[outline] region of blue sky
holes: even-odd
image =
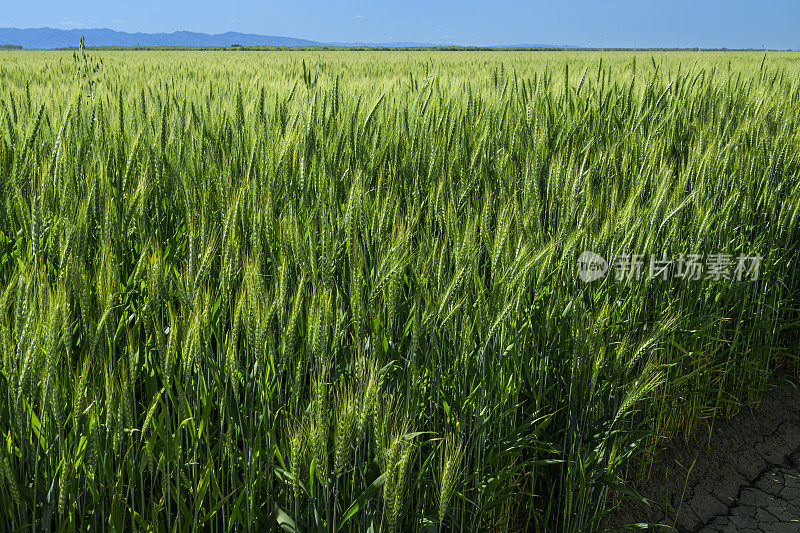
[[[106,27],[122,31],[165,32],[188,30],[212,33],[231,31],[298,37],[327,42],[377,42],[410,41],[475,45],[490,44],[544,44],[609,47],[706,47],[800,49],[800,0],[500,0],[489,2],[443,0],[373,1],[360,0],[275,2],[270,0],[211,1],[207,0],[169,0],[111,1],[83,0],[78,2],[2,0],[5,5],[0,11],[0,27],[26,28],[47,26],[67,29]]]

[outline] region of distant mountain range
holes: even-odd
[[[40,48],[45,49],[75,47],[83,35],[87,46],[158,46],[215,47],[228,47],[234,44],[245,46],[322,46],[319,42],[288,37],[268,36],[230,32],[214,35],[185,31],[178,31],[171,33],[129,33],[106,29],[73,29],[69,30],[49,28],[19,29],[13,28],[0,28],[0,44],[20,45],[24,48]]]
[[[439,44],[414,42],[366,43],[328,43],[296,38],[231,32],[219,34],[210,34],[186,31],[178,31],[171,33],[128,33],[104,28],[100,29],[76,29],[34,28],[28,29],[0,28],[0,45],[13,45],[36,49],[47,49],[76,47],[83,35],[86,45],[92,47],[108,46],[113,47],[229,47],[233,45],[251,46],[302,47],[327,46],[358,47],[418,47],[451,46]],[[565,47],[541,44],[531,45],[514,45],[510,47],[563,48]]]

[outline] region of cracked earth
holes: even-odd
[[[635,501],[625,502],[607,517],[606,526],[612,531],[621,531],[626,524],[650,524],[649,531],[676,531],[680,533],[710,532],[789,532],[800,533],[800,392],[797,383],[784,380],[767,393],[758,409],[745,408],[731,420],[715,422],[710,434],[708,427],[700,428],[687,445],[677,444],[660,453],[648,481],[634,487],[649,503]]]

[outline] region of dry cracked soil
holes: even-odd
[[[787,532],[800,533],[800,390],[796,381],[781,379],[765,396],[758,408],[744,408],[732,419],[715,422],[710,433],[708,427],[699,429],[687,444],[680,443],[669,447],[659,454],[648,480],[634,487],[648,502],[626,501],[608,516],[605,525],[611,531],[623,531],[634,525],[649,531],[689,533],[702,532],[759,532]]]

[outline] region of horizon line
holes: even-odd
[[[308,48],[339,47],[348,48],[357,47],[380,48],[431,48],[438,47],[518,49],[569,50],[617,50],[624,51],[637,50],[648,51],[653,50],[722,51],[799,51],[795,48],[741,47],[730,47],[722,45],[712,46],[679,46],[675,45],[661,46],[611,45],[613,46],[557,44],[553,43],[485,44],[468,44],[453,42],[443,43],[416,41],[412,39],[395,39],[383,42],[358,41],[321,41],[313,38],[228,30],[217,34],[189,29],[179,29],[155,32],[119,30],[107,27],[62,28],[49,26],[31,27],[22,28],[13,26],[4,26],[0,30],[30,31],[41,30],[49,30],[67,32],[96,31],[107,31],[129,35],[173,35],[183,33],[220,37],[228,34],[300,40],[316,43],[312,45],[284,46],[266,45],[245,45],[240,48]],[[87,48],[227,48],[234,47],[178,45],[101,45],[93,47],[89,44]],[[27,50],[70,49],[73,47],[37,48],[23,48]],[[0,46],[15,44],[0,42]]]

